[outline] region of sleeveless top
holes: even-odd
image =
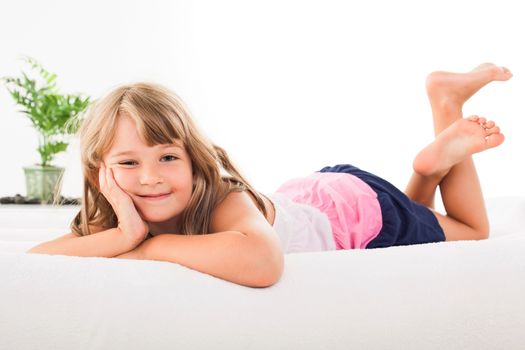
[[[283,253],[319,251],[341,249],[362,249],[379,234],[382,226],[382,215],[376,192],[360,179],[353,175],[345,173],[316,172],[306,177],[293,179],[286,182],[274,193],[269,195],[275,207],[275,214],[274,227],[281,241]]]
[[[335,250],[336,246],[332,235],[332,231],[330,223],[326,215],[316,208],[306,204],[296,203],[283,194],[279,193],[274,193],[267,196],[273,201],[275,209],[275,216],[273,226],[279,237],[283,253],[305,252],[329,250]]]

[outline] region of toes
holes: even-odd
[[[508,68],[502,66],[500,67],[504,74],[507,75],[512,75],[512,74]]]
[[[483,127],[486,123],[487,122],[485,117],[479,117],[478,121],[480,125],[481,124]]]
[[[504,139],[505,139],[504,135],[498,132],[490,135],[486,138],[486,144],[487,148],[490,148],[498,146],[503,143]]]
[[[499,79],[497,77],[497,80],[506,80],[510,79],[513,76],[509,69],[505,67],[501,66],[499,67],[498,67],[500,71],[500,75]]]
[[[474,121],[478,121],[479,117],[479,116],[476,115],[472,115],[468,117],[468,120],[476,122]]]
[[[493,134],[497,134],[500,133],[500,128],[498,126],[494,126],[491,128],[487,128],[486,131],[486,135],[489,136]]]
[[[495,122],[491,121],[487,121],[484,126],[486,129],[490,129],[494,127],[495,126]]]

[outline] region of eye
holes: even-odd
[[[118,164],[125,165],[135,165],[130,163],[138,163],[133,160],[127,160],[129,161],[121,162]]]
[[[119,162],[120,165],[129,166],[134,166],[138,164],[136,161],[132,160],[129,160],[125,161]],[[173,161],[179,159],[179,158],[173,155],[166,155],[161,158],[162,161]]]
[[[165,155],[167,156],[163,156],[162,159],[167,159],[167,161],[171,161],[176,160],[179,158],[173,155]]]

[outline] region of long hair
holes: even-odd
[[[91,234],[89,225],[106,229],[117,227],[118,220],[112,207],[99,190],[98,173],[103,157],[110,149],[114,138],[118,118],[123,115],[130,117],[135,122],[140,136],[148,146],[172,143],[177,139],[182,142],[192,162],[194,181],[191,197],[186,207],[181,214],[181,232],[176,233],[189,235],[210,233],[211,217],[213,209],[232,191],[248,191],[255,197],[258,209],[266,216],[267,212],[262,196],[246,180],[232,163],[225,150],[210,142],[197,128],[187,108],[177,95],[161,85],[150,83],[136,83],[118,87],[101,99],[92,104],[81,117],[79,131],[82,169],[84,181],[81,209],[70,225],[72,231],[83,236]]]

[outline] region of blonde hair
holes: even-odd
[[[192,162],[194,181],[192,193],[187,206],[181,214],[181,232],[176,233],[189,235],[210,233],[211,217],[213,209],[231,192],[248,191],[255,197],[258,208],[266,217],[267,211],[262,197],[244,178],[230,160],[225,150],[211,143],[198,129],[194,123],[188,110],[180,98],[174,93],[161,85],[149,83],[136,83],[119,87],[91,105],[81,118],[79,131],[82,169],[84,178],[84,188],[81,209],[71,224],[71,231],[81,235],[90,235],[90,225],[106,229],[117,227],[118,220],[110,204],[100,192],[98,184],[98,173],[103,157],[110,148],[113,140],[119,115],[129,116],[136,124],[140,136],[148,146],[172,143],[178,139],[182,142]],[[221,170],[225,170],[227,175],[221,174]]]

